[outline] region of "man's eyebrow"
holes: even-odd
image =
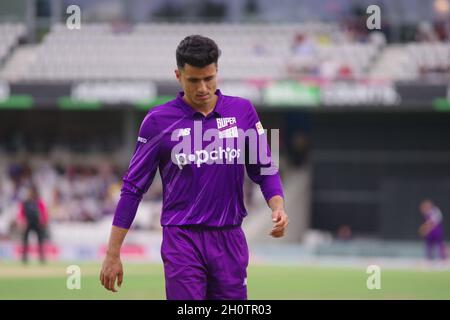
[[[189,80],[200,80],[200,78],[190,77],[186,78]],[[203,80],[214,77],[216,75],[210,75],[205,77],[204,76]]]

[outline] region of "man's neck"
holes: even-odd
[[[195,110],[201,113],[205,116],[206,116],[213,111],[216,105],[218,98],[219,97],[215,94],[214,94],[212,102],[210,104],[202,106],[194,105],[194,104],[189,102],[186,98],[186,96],[183,96],[183,100]]]

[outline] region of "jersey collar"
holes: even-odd
[[[188,115],[192,117],[203,116],[203,114],[199,112],[194,109],[188,104],[183,100],[184,92],[180,91],[177,96],[176,99],[178,103],[181,107]],[[221,117],[222,109],[222,100],[223,96],[220,90],[218,88],[215,92],[215,93],[218,97],[216,104],[213,110],[207,117],[210,117],[214,115],[218,117]]]

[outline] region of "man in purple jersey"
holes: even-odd
[[[123,185],[114,218],[107,251],[100,275],[100,281],[107,290],[116,292],[115,281],[120,288],[123,278],[120,249],[143,195],[148,189],[158,168],[163,182],[163,204],[161,218],[163,233],[161,252],[164,265],[167,299],[199,300],[208,299],[247,299],[246,272],[249,256],[246,239],[240,225],[247,214],[243,197],[243,186],[245,170],[254,183],[258,183],[272,213],[273,228],[270,234],[277,238],[284,235],[288,222],[284,207],[284,195],[277,168],[273,164],[268,146],[266,133],[251,102],[242,98],[223,95],[217,88],[217,74],[220,51],[213,40],[195,34],[182,40],[176,50],[177,69],[175,74],[183,90],[175,99],[150,110],[141,124],[136,148],[128,169],[123,178]]]
[[[421,225],[419,229],[419,233],[425,240],[426,251],[426,255],[427,259],[432,260],[434,248],[437,248],[439,258],[445,261],[446,257],[446,250],[444,240],[444,233],[442,221],[442,214],[440,209],[430,200],[423,200],[420,204],[419,208],[425,220],[425,222]]]

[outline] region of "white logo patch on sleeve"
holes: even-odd
[[[258,121],[255,126],[257,130],[259,136],[260,135],[264,134],[264,129],[260,121]]]
[[[147,139],[142,137],[138,137],[137,141],[138,140],[140,142],[145,143],[143,144],[147,143]]]

